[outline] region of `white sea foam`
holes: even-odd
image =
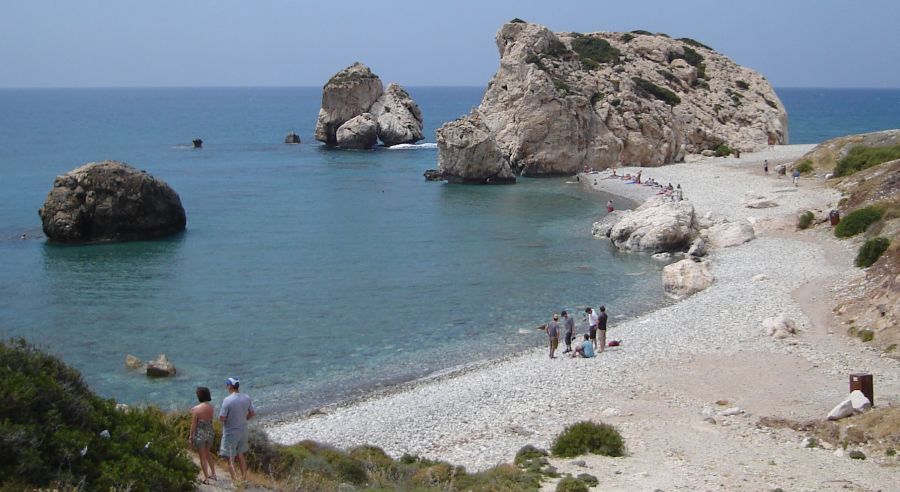
[[[437,143],[423,143],[419,144],[399,144],[385,148],[391,150],[408,150],[429,149],[433,149],[437,148]]]

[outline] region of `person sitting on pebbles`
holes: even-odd
[[[583,342],[576,344],[574,351],[571,356],[571,357],[575,358],[579,357],[584,358],[593,358],[595,354],[593,346],[588,334],[584,334],[584,338]]]

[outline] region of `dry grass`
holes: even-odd
[[[859,429],[849,433],[857,433],[862,432],[861,436],[868,453],[882,454],[889,449],[897,450],[900,446],[900,407],[877,407],[861,414],[837,421],[818,420],[798,421],[776,417],[763,417],[759,419],[757,426],[778,429],[790,429],[814,438],[821,442],[825,442],[835,447],[840,447],[844,445],[848,435],[848,428]]]

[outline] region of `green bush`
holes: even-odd
[[[575,478],[571,477],[565,477],[558,483],[556,488],[556,492],[588,492],[589,488],[587,484]]]
[[[636,37],[630,33],[626,33],[621,36],[620,40],[624,43],[626,43],[630,41]]]
[[[584,421],[569,426],[557,437],[552,446],[551,451],[555,456],[566,457],[573,457],[589,453],[615,457],[622,456],[625,450],[623,439],[617,430],[612,425],[588,421]]]
[[[577,479],[583,482],[590,487],[593,487],[599,484],[599,480],[593,475],[585,473],[577,475]]]
[[[695,67],[700,67],[703,63],[704,57],[692,48],[686,46],[682,48],[684,53],[683,57],[687,63]]]
[[[645,30],[635,30],[631,31],[631,34],[642,35],[652,35],[654,34],[650,32]]]
[[[740,80],[736,80],[735,84],[739,89],[744,90],[748,90],[750,86],[749,85],[746,81]]]
[[[537,448],[534,446],[529,444],[524,446],[516,453],[514,461],[515,464],[520,466],[531,460],[538,459],[548,456],[547,451]]]
[[[521,23],[523,24],[527,22],[519,18],[513,18],[513,19],[508,22],[511,23]]]
[[[730,155],[733,153],[733,149],[731,149],[728,145],[723,143],[716,147],[715,152],[715,157],[722,157]]]
[[[870,206],[853,211],[839,222],[834,231],[836,236],[840,238],[852,237],[864,231],[873,223],[881,219],[883,215],[883,211],[880,207]]]
[[[852,148],[843,159],[839,160],[834,169],[834,176],[848,176],[858,171],[879,165],[883,162],[891,161],[895,159],[900,159],[900,144],[884,147],[869,147],[857,146]]]
[[[814,214],[810,211],[805,211],[800,217],[798,223],[798,229],[806,229],[810,227],[814,219]]]
[[[128,489],[133,491],[166,490],[192,490],[198,469],[186,454],[187,436],[177,434],[167,416],[155,408],[133,408],[126,411],[117,411],[115,401],[99,398],[86,385],[78,372],[51,355],[46,355],[22,339],[6,343],[0,342],[0,429],[0,488],[28,488],[49,487],[65,489],[82,488],[92,490]],[[102,432],[107,430],[109,437],[103,437]]]
[[[683,38],[678,38],[678,40],[683,42],[694,47],[698,47],[707,49],[711,51],[715,51],[711,47],[700,42],[690,38],[685,37]]]
[[[855,259],[855,265],[858,267],[865,268],[870,266],[875,263],[888,248],[890,244],[890,239],[883,237],[877,237],[869,239],[861,246]]]
[[[603,39],[594,37],[581,35],[575,37],[571,44],[572,48],[579,56],[587,68],[596,68],[600,63],[615,64],[619,62],[621,54],[620,50],[614,47],[607,41]]]
[[[839,177],[849,175],[855,172],[869,168],[891,160],[900,159],[900,144],[882,147],[868,147],[858,146],[851,149],[847,155],[838,162],[835,168],[835,176]]]
[[[867,343],[873,340],[874,338],[874,332],[871,330],[867,329],[863,329],[858,332],[858,336],[860,340]]]
[[[672,106],[680,104],[681,100],[675,93],[668,89],[658,86],[647,80],[637,77],[632,78],[633,83],[634,82],[640,93],[654,97]]]
[[[805,159],[794,166],[793,169],[798,171],[801,173],[805,174],[813,171],[813,165],[811,160]]]

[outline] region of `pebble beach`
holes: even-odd
[[[274,441],[287,444],[310,439],[346,448],[365,443],[379,446],[395,457],[407,453],[449,461],[475,471],[512,460],[518,448],[528,444],[546,448],[567,425],[586,419],[611,423],[621,430],[629,452],[625,458],[587,457],[582,462],[554,461],[561,472],[592,473],[611,490],[678,490],[690,488],[752,490],[774,487],[796,490],[830,490],[848,482],[864,489],[885,489],[897,477],[873,461],[853,463],[826,450],[805,450],[789,432],[759,428],[758,417],[820,418],[847,394],[847,373],[866,371],[876,374],[880,405],[897,404],[900,387],[898,361],[886,358],[821,322],[830,296],[839,283],[863,273],[851,265],[856,245],[836,242],[825,227],[797,233],[793,228],[798,210],[829,210],[841,197],[819,178],[802,179],[798,188],[773,173],[775,165],[795,160],[814,146],[782,146],[736,158],[698,158],[692,162],[642,170],[644,178],[681,185],[698,214],[754,223],[757,238],[740,246],[712,251],[708,258],[715,280],[711,288],[636,318],[619,321],[612,312],[607,339],[622,341],[594,359],[548,358],[545,347],[516,354],[497,354],[498,360],[474,368],[432,378],[338,406],[327,407],[309,417],[265,424],[265,430]],[[605,172],[580,175],[577,183],[639,202],[657,191],[611,178]],[[761,320],[781,313],[796,322],[800,333],[790,340],[777,340],[762,333]],[[741,205],[746,192],[769,195],[779,206],[754,210]],[[636,173],[638,168],[619,168],[619,174]],[[763,174],[762,161],[769,160],[770,174]],[[703,421],[713,415],[716,425]]]

